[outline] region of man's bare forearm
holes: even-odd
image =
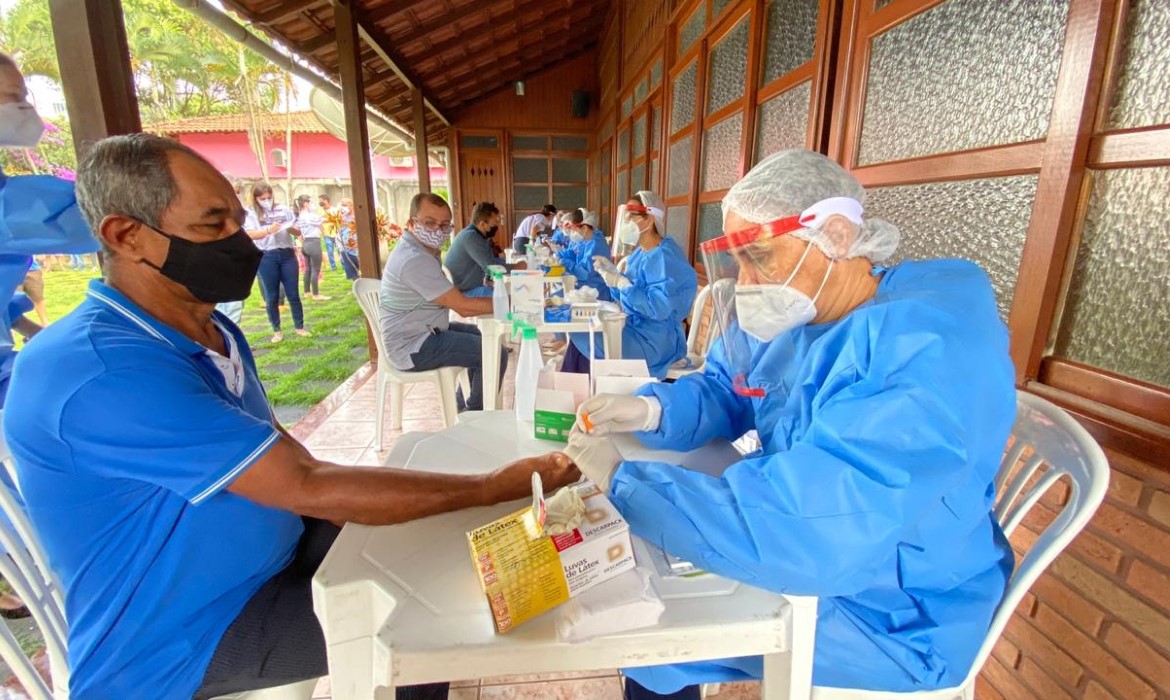
[[[291,509],[301,514],[329,520],[376,525],[394,524],[449,511],[487,504],[485,477],[419,472],[390,468],[348,467],[319,462],[305,474],[299,494],[303,501]]]

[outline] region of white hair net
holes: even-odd
[[[596,212],[581,208],[583,219],[582,224],[587,225],[595,229],[598,227],[598,216]]]
[[[763,160],[729,190],[722,201],[724,220],[729,212],[734,212],[747,221],[761,224],[800,214],[819,202],[836,197],[847,197],[865,205],[865,190],[856,179],[835,162],[820,153],[804,150],[789,150],[777,153]],[[837,244],[818,229],[801,228],[789,234],[816,244],[829,258],[844,259],[862,257],[874,262],[881,262],[889,258],[896,250],[900,237],[898,228],[884,220],[863,218],[857,237],[843,254],[839,253]]]
[[[634,199],[638,200],[649,209],[658,211],[652,211],[652,215],[654,219],[659,235],[666,237],[665,217],[666,205],[660,196],[653,192],[648,190],[643,190],[638,192],[634,195]]]

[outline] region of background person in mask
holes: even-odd
[[[565,268],[565,273],[572,275],[577,279],[578,286],[588,286],[598,290],[600,300],[609,301],[613,299],[608,286],[594,267],[594,257],[609,257],[609,247],[604,238],[596,229],[598,221],[596,213],[581,208],[570,213],[565,224],[569,233],[569,246],[558,254],[558,259]]]
[[[482,337],[475,325],[450,321],[450,309],[467,318],[492,313],[492,298],[472,298],[462,293],[443,275],[439,250],[452,231],[450,206],[441,196],[421,192],[411,200],[409,227],[391,252],[384,267],[380,297],[381,331],[388,358],[383,358],[401,371],[423,371],[450,366],[467,367],[472,386],[471,395],[465,398],[461,390],[457,395],[458,410],[483,410]],[[501,353],[498,378],[502,381],[507,366],[508,352]]]
[[[446,255],[444,263],[451,276],[455,287],[467,297],[482,298],[492,296],[492,287],[487,284],[489,277],[487,269],[490,265],[506,266],[503,260],[494,254],[492,242],[499,228],[500,216],[498,208],[492,202],[478,202],[473,208],[470,224],[456,235]]]
[[[342,265],[346,278],[351,281],[358,279],[360,275],[360,265],[355,217],[353,211],[353,203],[351,199],[345,198],[340,201],[338,209],[341,219],[341,223],[337,236],[337,244]]]
[[[86,299],[71,314],[42,331],[18,361],[10,396],[23,410],[4,412],[4,428],[31,520],[63,585],[69,628],[70,692],[74,698],[207,698],[319,677],[328,673],[324,639],[312,607],[311,578],[339,530],[333,523],[389,524],[452,510],[530,495],[533,470],[554,488],[579,476],[561,454],[520,461],[486,477],[465,477],[382,468],[348,467],[318,461],[275,421],[241,329],[213,311],[215,303],[244,298],[252,285],[263,256],[240,226],[246,216],[227,183],[206,160],[180,143],[144,133],[103,140],[93,145],[78,169],[78,199],[106,251],[106,281],[91,281]],[[399,700],[446,699],[446,683],[398,690]]]
[[[296,218],[295,213],[274,201],[272,187],[266,183],[257,183],[252,190],[253,206],[247,209],[244,230],[263,254],[259,270],[259,277],[263,292],[269,322],[274,332],[271,340],[274,344],[283,340],[279,297],[282,286],[287,297],[292,314],[296,334],[303,336],[311,335],[304,327],[303,307],[299,291],[299,268],[291,230]]]
[[[609,256],[609,248],[593,258],[593,267],[608,288],[613,299],[627,315],[623,335],[622,358],[646,360],[650,373],[662,380],[671,364],[686,355],[686,342],[682,323],[689,313],[697,292],[697,275],[683,252],[673,240],[665,237],[664,212],[660,198],[652,192],[641,191],[625,205],[625,216],[619,227],[618,235],[628,244],[637,246],[629,256],[625,274],[619,272]],[[584,373],[589,372],[588,334],[573,334],[564,361],[565,371]],[[602,337],[596,333],[594,357],[603,357]],[[595,232],[598,250],[603,248],[604,237]]]
[[[864,190],[855,179],[827,157],[807,151],[785,151],[763,160],[723,198],[725,236],[702,244],[721,334],[702,373],[644,388],[637,397],[598,396],[584,404],[596,436],[573,435],[567,452],[588,476],[605,486],[636,534],[707,570],[776,592],[820,596],[813,682],[819,686],[906,692],[956,686],[966,677],[1012,570],[1012,551],[991,513],[995,476],[1015,415],[1014,375],[1006,333],[988,276],[974,263],[958,260],[907,261],[890,268],[879,267],[897,248],[898,230],[886,222],[863,218]],[[715,478],[664,463],[623,461],[605,433],[632,431],[649,447],[687,451],[717,438],[735,439],[755,428],[763,447]],[[744,658],[628,671],[633,698],[655,697],[696,683],[761,677],[761,659]],[[699,698],[697,687],[678,697]]]

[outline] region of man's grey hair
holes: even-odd
[[[177,187],[168,160],[171,153],[182,153],[206,163],[206,159],[193,150],[175,140],[151,134],[137,133],[103,139],[92,146],[78,166],[76,181],[77,200],[85,218],[106,252],[110,252],[98,232],[105,216],[118,215],[129,217],[155,228],[161,228],[161,218],[177,194]]]

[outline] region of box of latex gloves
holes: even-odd
[[[471,555],[482,589],[488,600],[497,632],[502,633],[567,601],[575,596],[636,566],[628,525],[605,495],[588,481],[565,487],[548,499],[544,498],[538,474],[533,474],[534,497],[532,506],[516,512],[467,533]]]

